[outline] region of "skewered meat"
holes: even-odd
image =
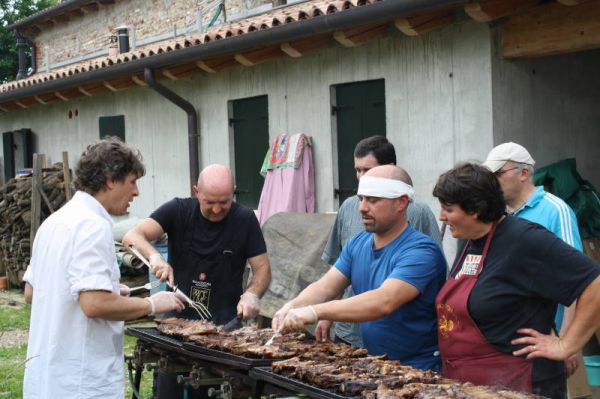
[[[210,322],[202,320],[193,320],[179,319],[174,317],[155,321],[158,323],[157,329],[167,335],[172,335],[181,337],[185,339],[193,335],[202,334],[218,333],[221,330],[217,326]]]
[[[350,358],[346,357],[338,358],[330,357],[324,361],[320,359],[307,360],[299,356],[294,358],[272,363],[273,372],[287,377],[296,379],[327,390],[349,397],[362,396],[363,399],[437,399],[445,398],[468,399],[530,399],[539,397],[525,393],[510,391],[500,387],[491,387],[477,386],[443,378],[434,372],[418,370],[395,361],[388,360],[383,356],[369,356],[361,358]]]
[[[520,392],[509,391],[502,388],[498,388],[481,386],[477,386],[467,383],[456,383],[430,384],[415,383],[408,384],[398,389],[393,389],[384,384],[380,384],[376,390],[362,393],[363,399],[430,399],[445,398],[468,399],[529,399],[540,398],[537,396]]]

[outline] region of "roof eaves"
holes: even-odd
[[[23,81],[11,82],[10,87],[3,86],[4,91],[0,92],[0,103],[14,101],[24,97],[68,88],[96,81],[115,78],[128,74],[140,73],[145,68],[161,68],[204,59],[211,57],[217,57],[293,40],[303,39],[320,34],[353,27],[361,23],[383,22],[398,17],[447,6],[464,4],[467,0],[370,0],[374,3],[365,2],[361,4],[360,0],[346,0],[337,2],[339,9],[330,13],[314,15],[296,21],[241,33],[216,37],[219,29],[214,30],[212,38],[207,34],[204,39],[188,43],[187,37],[180,46],[175,46],[169,51],[148,51],[146,55],[133,53],[126,59],[127,54],[95,60],[80,66],[75,70],[66,69],[34,83]],[[342,5],[357,2],[354,8],[347,9]],[[228,29],[233,30],[235,24]]]
[[[34,24],[43,20],[61,13],[64,11],[75,9],[81,5],[88,2],[89,4],[90,0],[66,0],[56,5],[37,12],[27,17],[21,19],[10,25],[5,28],[8,30],[14,30],[28,26]]]

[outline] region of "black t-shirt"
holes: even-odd
[[[177,264],[178,255],[184,250],[183,243],[190,233],[192,235],[190,249],[202,258],[208,258],[221,252],[225,243],[232,246],[234,267],[243,269],[247,259],[266,253],[266,245],[257,218],[252,210],[234,202],[231,207],[230,211],[222,222],[212,222],[204,218],[200,211],[198,200],[193,198],[176,198],[162,205],[149,216],[160,224],[169,237],[169,260],[174,269],[176,279],[177,277],[177,269],[183,266]],[[230,236],[226,237],[224,233],[227,225],[227,231]],[[193,227],[188,230],[185,226],[189,224]]]
[[[554,319],[558,302],[568,307],[600,273],[600,267],[590,258],[570,246],[540,225],[517,217],[508,216],[497,225],[483,269],[469,297],[468,304],[469,313],[489,343],[501,352],[510,354],[518,348],[509,342],[521,336],[515,332],[521,328],[531,328],[548,335],[554,327]],[[533,377],[534,387],[542,381],[564,374],[563,363],[540,359],[533,362]],[[487,235],[477,240],[471,241],[466,253],[478,255],[482,254]]]

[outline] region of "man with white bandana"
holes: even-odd
[[[337,321],[360,322],[364,345],[371,355],[387,354],[391,358],[423,370],[439,370],[439,356],[437,350],[437,324],[434,304],[435,298],[446,277],[446,263],[440,248],[435,241],[411,227],[407,222],[406,209],[414,193],[413,188],[401,179],[407,174],[399,167],[392,165],[373,167],[359,181],[358,195],[360,200],[360,211],[366,229],[348,242],[334,266],[321,279],[307,287],[295,298],[283,306],[274,316],[272,325],[275,330],[285,332],[301,329],[322,319]],[[348,299],[335,300],[350,283],[356,295]]]

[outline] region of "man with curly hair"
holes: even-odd
[[[147,298],[128,297],[129,289],[119,283],[120,275],[116,260],[110,215],[123,215],[138,192],[136,181],[146,173],[139,152],[115,138],[108,138],[88,146],[77,163],[75,186],[78,190],[70,201],[43,222],[35,237],[31,261],[24,277],[26,299],[32,306],[26,368],[23,387],[23,398],[124,398],[123,341],[123,321],[163,312],[183,309],[183,302],[171,292],[162,292]]]

